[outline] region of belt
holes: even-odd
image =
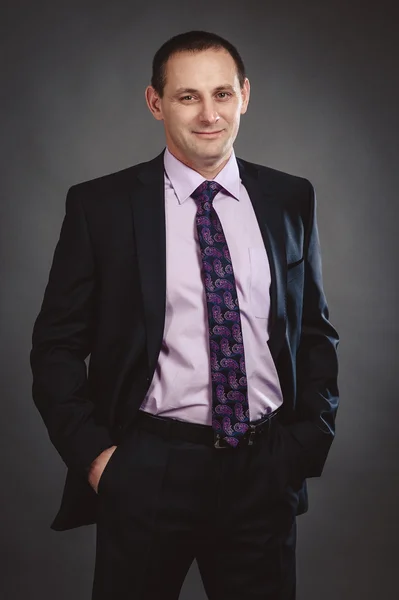
[[[222,439],[219,439],[212,426],[208,425],[198,424],[167,417],[162,417],[139,409],[135,425],[150,432],[159,434],[166,438],[178,438],[186,441],[203,444],[217,448],[233,448]],[[276,416],[280,415],[280,407],[262,418],[249,424],[249,429],[239,440],[238,446],[250,446],[256,444],[262,435],[267,435]]]

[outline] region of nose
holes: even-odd
[[[220,117],[218,113],[217,107],[212,99],[204,99],[201,105],[201,109],[199,117],[202,123],[207,124],[212,124],[218,121]]]

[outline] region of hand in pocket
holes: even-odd
[[[98,495],[98,489],[100,480],[107,465],[109,461],[117,446],[112,446],[105,450],[95,459],[91,465],[88,477],[88,481],[94,490]]]
[[[282,459],[285,471],[287,482],[294,490],[300,489],[305,479],[303,461],[303,448],[291,433],[288,427],[278,422],[276,434],[280,437],[279,444],[282,454]]]

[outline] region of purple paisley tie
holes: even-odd
[[[212,426],[215,433],[216,446],[238,446],[240,439],[249,428],[249,411],[244,350],[239,307],[234,274],[228,247],[219,218],[212,204],[214,197],[223,187],[215,181],[204,181],[191,195],[197,204],[196,222],[201,250],[202,264],[202,272],[206,294],[209,329],[212,389]]]

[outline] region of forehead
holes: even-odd
[[[182,86],[196,87],[207,85],[212,86],[216,84],[221,80],[232,85],[238,85],[238,77],[236,65],[231,55],[224,49],[217,50],[213,49],[208,50],[192,52],[185,51],[174,54],[167,61],[165,70],[166,78],[166,87],[175,88]]]

